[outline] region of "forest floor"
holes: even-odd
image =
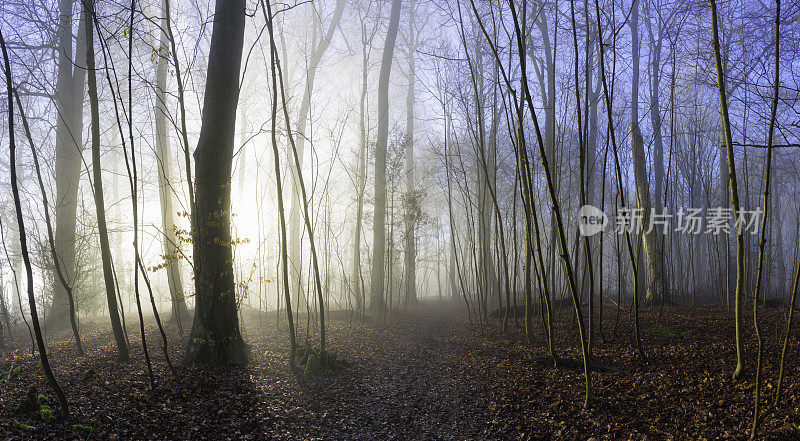
[[[111,332],[106,324],[84,324],[83,339],[88,354],[78,357],[68,332],[53,335],[48,348],[51,362],[72,407],[71,420],[43,422],[38,414],[14,412],[13,407],[32,385],[57,408],[30,348],[25,327],[18,331],[16,341],[1,350],[0,371],[21,365],[20,375],[0,385],[0,439],[92,439],[115,440],[249,439],[404,440],[447,439],[676,439],[745,439],[752,417],[755,341],[750,320],[746,320],[748,370],[740,382],[730,378],[735,364],[732,311],[716,308],[667,307],[659,320],[657,309],[642,310],[642,338],[648,361],[640,363],[634,351],[629,311],[623,309],[615,329],[616,310],[606,305],[602,334],[594,343],[594,360],[619,370],[592,373],[594,396],[590,410],[583,410],[584,377],[581,368],[557,368],[535,361],[547,356],[538,316],[532,353],[525,341],[524,330],[511,322],[506,334],[495,320],[489,325],[470,324],[461,305],[426,305],[424,311],[399,315],[384,323],[331,320],[328,329],[330,350],[346,362],[343,367],[306,380],[289,371],[287,358],[288,338],[283,325],[279,331],[273,318],[244,326],[245,339],[251,346],[251,362],[247,366],[225,368],[179,364],[185,341],[174,324],[167,328],[171,356],[178,373],[173,377],[164,360],[160,336],[154,327],[148,327],[147,341],[157,381],[156,391],[150,391],[141,344],[133,344],[132,362],[118,364]],[[777,408],[771,405],[777,377],[778,343],[785,327],[784,308],[766,308],[762,314],[762,331],[766,338],[761,433],[763,439],[800,439],[800,368],[796,331],[786,373],[784,398]],[[572,328],[569,308],[557,312],[556,344],[560,356],[579,360],[576,334]],[[130,343],[140,342],[138,326],[129,319]],[[35,427],[27,433],[15,421]]]

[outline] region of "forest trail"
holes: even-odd
[[[478,436],[485,426],[486,406],[481,406],[492,396],[485,379],[477,378],[464,363],[464,358],[477,349],[473,344],[466,343],[459,337],[465,335],[465,325],[461,320],[453,318],[452,308],[437,305],[424,311],[395,318],[389,323],[365,333],[361,349],[354,353],[351,344],[340,346],[334,345],[334,351],[345,351],[346,357],[354,361],[345,374],[348,378],[337,391],[325,391],[330,386],[323,377],[312,389],[321,395],[321,430],[341,426],[343,422],[353,430],[349,435],[358,439],[460,439]]]
[[[465,331],[464,324],[438,309],[410,315],[396,320],[372,342],[373,346],[366,350],[366,358],[358,366],[351,393],[346,405],[363,435],[371,434],[380,439],[426,439],[459,438],[469,434],[476,435],[481,431],[485,409],[482,405],[490,395],[485,379],[476,378],[464,363],[464,358],[477,349],[459,339],[459,333]]]

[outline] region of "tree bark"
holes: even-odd
[[[59,46],[58,73],[55,101],[58,118],[56,126],[56,157],[55,161],[56,189],[56,225],[55,240],[57,252],[63,266],[66,279],[70,285],[75,285],[75,247],[78,193],[82,160],[83,104],[86,71],[84,67],[86,52],[84,48],[85,38],[78,37],[78,46],[73,55],[73,40],[72,26],[73,0],[59,0],[58,42]],[[46,319],[52,329],[64,328],[68,323],[70,303],[65,287],[54,276],[52,308]],[[82,19],[81,26],[87,25]]]
[[[736,176],[735,161],[733,148],[725,82],[725,77],[720,54],[720,48],[716,1],[709,0],[711,10],[713,45],[716,70],[720,112],[722,121],[722,129],[727,155],[727,172],[734,218],[738,217],[740,210]],[[733,375],[735,379],[739,379],[744,371],[742,320],[741,315],[744,292],[744,243],[743,228],[736,232],[737,240],[736,259],[737,267],[735,301],[735,334],[737,357],[737,365]]]
[[[239,91],[239,78],[244,36],[245,0],[217,0],[212,33],[200,137],[194,154],[197,179],[196,191],[197,229],[195,233],[194,251],[199,265],[195,286],[195,314],[187,350],[186,361],[220,363],[245,364],[248,358],[248,348],[240,334],[233,273],[233,259],[230,224],[231,190],[230,186],[236,114]]]
[[[632,154],[637,193],[637,200],[638,208],[642,210],[641,222],[644,239],[644,251],[648,272],[648,285],[645,299],[648,303],[662,299],[665,292],[662,272],[663,264],[663,257],[659,248],[658,229],[654,226],[651,231],[647,231],[651,221],[653,204],[651,202],[643,140],[637,123],[632,122],[630,127],[631,135]]]
[[[118,352],[118,361],[127,361],[129,357],[128,348],[122,327],[118,309],[115,283],[111,261],[112,259],[107,228],[100,154],[100,126],[98,95],[95,68],[93,25],[95,14],[95,0],[84,0],[85,14],[87,18],[85,26],[86,50],[86,56],[88,76],[88,93],[91,110],[91,134],[92,168],[94,184],[94,195],[103,273],[109,314]]]

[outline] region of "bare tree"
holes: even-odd
[[[190,317],[186,306],[181,272],[179,251],[177,245],[175,215],[174,207],[173,166],[173,158],[168,135],[167,116],[167,77],[169,66],[169,41],[167,17],[167,3],[163,0],[162,5],[163,15],[161,19],[156,74],[155,122],[156,130],[156,157],[158,170],[159,197],[161,205],[161,210],[163,245],[168,285],[172,304],[172,320],[176,321],[182,329],[183,323]]]
[[[65,270],[65,279],[73,286],[75,279],[75,255],[77,207],[80,176],[83,124],[83,105],[86,75],[84,39],[78,39],[79,44],[73,54],[73,33],[72,28],[73,0],[60,0],[57,36],[59,51],[55,102],[58,118],[56,128],[56,196],[55,200],[56,226],[55,240],[57,253]],[[57,327],[66,325],[70,311],[74,308],[63,285],[59,282],[53,285],[53,305],[48,317],[48,322]],[[81,26],[87,26],[86,22],[82,19]]]
[[[321,37],[320,42],[314,42],[315,46],[309,59],[304,92],[302,98],[297,126],[297,140],[296,144],[298,159],[301,167],[304,160],[307,118],[311,107],[311,102],[317,70],[322,58],[330,44],[334,33],[339,26],[346,2],[345,0],[337,0],[331,21],[328,28]],[[302,210],[299,172],[292,157],[293,153],[289,152],[289,165],[292,177],[292,200],[289,223],[290,265],[291,290],[296,293],[298,299],[305,303],[306,299],[302,293],[301,232],[301,220]],[[316,5],[312,4],[315,15],[316,13]],[[318,31],[315,23],[314,34]]]
[[[121,323],[117,303],[115,283],[112,266],[112,259],[106,222],[106,213],[103,188],[103,180],[101,166],[100,143],[100,125],[98,95],[95,69],[95,64],[93,22],[95,14],[95,0],[82,0],[87,18],[87,23],[85,27],[86,49],[86,57],[88,76],[88,92],[91,110],[91,127],[92,167],[94,183],[94,195],[97,218],[100,247],[107,301],[110,318],[118,352],[118,360],[127,361],[129,357],[128,349]]]
[[[371,301],[370,308],[374,311],[381,311],[384,307],[384,278],[385,274],[384,263],[386,248],[386,159],[388,140],[389,110],[388,95],[389,81],[399,23],[401,4],[402,0],[392,0],[390,19],[385,40],[379,77],[378,92],[378,122],[375,159],[375,178],[374,201],[375,206],[373,230],[373,249],[371,279]]]
[[[721,57],[717,13],[716,0],[709,0],[711,11],[713,45],[717,79],[717,86],[719,94],[719,105],[722,121],[722,126],[727,156],[727,171],[734,218],[738,218],[740,213],[740,207],[737,183],[735,160],[731,134],[731,127],[728,109],[728,98],[725,83],[725,75],[723,70]],[[739,379],[744,371],[743,348],[743,341],[741,312],[744,294],[745,277],[744,272],[744,233],[741,228],[736,232],[737,240],[737,267],[735,301],[735,332],[737,356],[737,365],[733,375],[735,379]]]
[[[27,289],[30,312],[40,358],[41,365],[47,379],[59,402],[61,414],[66,419],[69,415],[69,406],[64,393],[56,379],[50,366],[40,326],[34,294],[34,285],[32,267],[28,251],[25,225],[21,205],[19,186],[17,181],[16,158],[16,148],[14,132],[14,114],[12,74],[5,39],[0,31],[0,45],[3,55],[8,107],[9,157],[12,193],[14,201],[16,217],[19,228],[19,234],[22,257],[25,266],[27,282]]]

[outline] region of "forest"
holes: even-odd
[[[800,439],[800,304],[800,1],[792,0],[0,0],[0,99],[0,350],[0,439],[197,440],[284,439],[289,440],[647,440]]]

